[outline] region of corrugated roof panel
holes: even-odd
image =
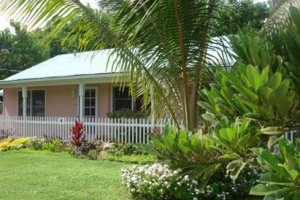
[[[112,62],[108,63],[109,57],[111,50],[107,50],[97,51],[91,51],[79,53],[65,54],[56,56],[50,59],[36,65],[21,72],[9,77],[4,80],[6,81],[11,81],[31,79],[38,79],[56,77],[60,77],[73,76],[94,74],[111,73],[111,66]],[[112,61],[114,55],[112,55]]]
[[[0,82],[5,83],[5,82],[9,83],[17,81],[36,79],[59,78],[77,76],[84,75],[88,75],[107,74],[112,73],[112,66],[117,54],[111,54],[112,49],[105,49],[107,50],[96,51],[92,51],[77,53],[59,55],[52,58],[5,79]],[[209,63],[212,64],[231,65],[236,61],[232,58],[227,58],[228,54],[224,52],[224,47],[230,51],[231,49],[229,42],[229,39],[225,36],[221,37],[216,37],[212,38],[209,45],[207,58]]]

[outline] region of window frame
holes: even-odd
[[[42,88],[37,88],[33,89],[28,89],[27,92],[27,110],[29,107],[29,113],[26,112],[26,116],[33,117],[43,117],[47,116],[46,109],[47,102],[46,101],[46,89]],[[33,116],[33,109],[32,92],[34,91],[43,91],[44,93],[44,115],[42,116]],[[21,97],[21,104],[23,108],[23,101],[22,94],[22,90],[18,90],[17,93],[17,115],[19,116],[23,116],[23,110],[21,114],[20,112],[19,101],[20,98],[18,97]],[[19,96],[19,93],[21,93],[21,96]],[[29,94],[30,92],[30,96]],[[31,98],[28,98],[29,97]]]
[[[88,86],[84,88],[84,101],[83,105],[84,103],[83,107],[84,106],[83,110],[84,114],[83,117],[86,118],[95,118],[93,117],[97,118],[98,116],[98,87],[96,86]],[[86,95],[85,97],[86,90],[95,90],[95,107],[94,105],[95,109],[95,116],[87,116],[86,113],[85,108],[86,110],[86,103],[85,105],[86,99]]]
[[[120,110],[115,110],[115,94],[114,92],[115,88],[118,88],[118,91],[120,91],[123,89],[119,89],[123,87],[119,85],[120,86],[116,85],[118,86],[112,86],[111,93],[111,112],[115,112]],[[137,106],[136,107],[136,102],[130,93],[128,94],[131,101],[131,105],[130,110],[133,111],[142,111],[142,109],[137,110],[136,108]],[[124,88],[128,88],[128,93],[129,91],[129,86],[125,86]]]

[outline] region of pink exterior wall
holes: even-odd
[[[18,89],[16,88],[10,88],[8,89],[4,89],[3,96],[3,115],[8,116],[17,116],[18,114],[17,103],[18,105]]]
[[[34,88],[28,88],[28,90],[35,89],[45,89],[45,112],[46,116],[65,117],[74,117],[78,115],[78,85],[65,85],[61,86],[53,86]],[[94,87],[97,89],[98,109],[98,117],[106,117],[106,114],[111,111],[111,103],[112,99],[111,84],[109,83],[103,83],[105,84],[90,85],[86,85],[86,87]],[[4,101],[3,105],[4,109],[4,115],[9,116],[18,116],[18,96],[18,92],[22,88],[10,88],[8,89],[4,89]]]
[[[46,116],[67,117],[74,117],[78,115],[77,106],[78,85],[65,85],[63,86],[54,86],[46,87]]]
[[[112,99],[111,84],[107,83],[108,84],[100,84],[98,87],[98,111],[99,117],[106,117],[107,113],[110,112],[111,112],[111,105]]]

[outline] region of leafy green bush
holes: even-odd
[[[260,178],[260,184],[259,184],[252,188],[250,194],[262,196],[266,197],[263,199],[282,199],[289,200],[300,199],[300,139],[296,140],[296,145],[293,145],[289,140],[281,138],[279,141],[279,154],[274,154],[274,153],[262,148],[253,148],[253,152],[257,155],[257,160],[259,164],[266,172]]]
[[[214,127],[213,133],[211,138],[215,143],[217,147],[215,149],[219,154],[221,158],[226,158],[227,162],[229,162],[226,167],[227,171],[232,179],[236,179],[240,173],[247,164],[253,164],[253,154],[250,148],[260,146],[262,142],[261,139],[261,133],[255,124],[250,120],[245,118],[241,119],[237,118],[234,123],[230,123],[227,119],[223,119],[218,122]]]
[[[220,160],[218,151],[215,150],[215,143],[211,136],[202,134],[201,131],[193,134],[185,129],[178,130],[177,128],[167,125],[164,130],[163,134],[151,134],[150,137],[155,151],[154,154],[158,156],[158,158],[166,161],[174,168],[178,168],[182,169],[186,173],[192,173],[200,175],[203,179],[208,180],[211,175],[218,169],[222,166],[223,161]]]
[[[87,156],[89,152],[89,151],[97,149],[97,147],[94,142],[82,141],[81,146],[77,147],[79,146],[74,146],[69,148],[69,153],[76,156]]]
[[[147,154],[152,150],[152,146],[147,144],[135,144],[133,143],[123,144],[115,142],[116,143],[112,142],[113,143],[107,143],[107,149],[106,149],[110,155],[134,155],[143,154]]]
[[[155,162],[156,161],[156,157],[152,155],[118,155],[120,156],[112,155],[108,155],[100,156],[99,158],[99,153],[97,159],[106,160],[115,161],[128,163],[143,164],[151,164]]]
[[[44,142],[43,145],[43,149],[48,150],[54,152],[61,152],[63,150],[62,147],[62,142],[63,144],[62,140],[58,139],[54,139],[56,140],[49,140]]]
[[[44,140],[38,137],[33,137],[30,142],[28,146],[30,148],[36,150],[42,150],[43,148],[43,146]]]
[[[203,100],[198,104],[204,109],[206,109],[209,115],[202,115],[207,120],[215,120],[225,117],[233,121],[238,117],[247,117],[262,122],[266,126],[289,125],[290,121],[289,119],[294,118],[297,112],[295,109],[299,103],[296,99],[296,94],[292,86],[290,79],[284,78],[283,74],[279,72],[271,73],[268,66],[260,70],[256,66],[240,64],[237,68],[237,73],[232,73],[218,68],[218,69],[215,75],[215,82],[210,84],[210,89],[204,89],[202,92],[202,96]]]
[[[90,150],[89,150],[86,156],[88,159],[94,160],[98,160],[100,155],[98,150],[96,149],[92,149]]]
[[[123,109],[119,111],[111,112],[107,113],[107,117],[110,118],[135,118],[133,119],[147,118],[148,116],[145,112],[139,111],[134,111],[127,109]]]

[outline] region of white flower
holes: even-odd
[[[189,181],[189,176],[187,175],[185,175],[183,179],[183,180],[188,181]]]

